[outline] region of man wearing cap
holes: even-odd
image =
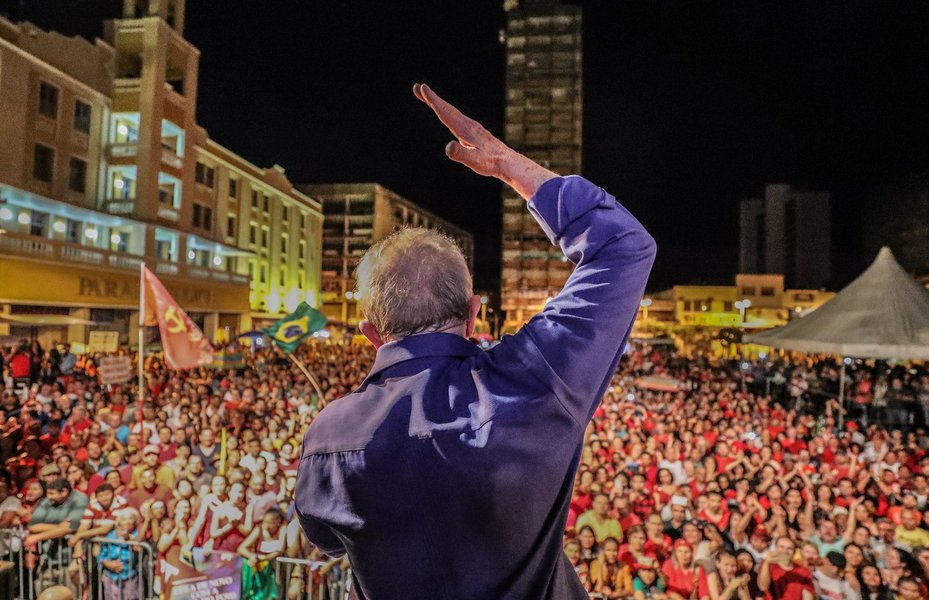
[[[836,552],[831,552],[826,555],[825,559],[817,568],[813,575],[813,579],[816,591],[816,597],[821,600],[845,600],[857,598],[857,593],[844,577],[846,566],[846,560],[843,554]]]
[[[175,474],[172,468],[166,464],[160,464],[160,450],[158,446],[150,443],[143,448],[143,454],[142,463],[133,469],[133,479],[130,487],[137,488],[141,486],[141,474],[144,470],[149,469],[155,473],[155,480],[157,485],[163,486],[170,490],[174,488],[175,478]]]
[[[39,479],[47,485],[60,478],[61,476],[61,472],[59,466],[55,463],[50,463],[43,466],[39,471]]]

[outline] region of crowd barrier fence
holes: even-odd
[[[99,600],[160,600],[155,571],[157,555],[147,543],[107,538],[95,538],[84,541],[84,556],[79,559],[72,559],[72,550],[67,544],[68,537],[53,541],[39,553],[25,547],[24,541],[29,532],[23,529],[0,529],[0,599],[21,600],[35,600],[42,590],[53,585],[64,585],[72,590],[76,599]],[[281,557],[275,563],[275,577],[278,600],[347,600],[352,580],[350,568],[340,568],[339,561],[327,562]],[[135,575],[117,582],[101,570],[99,550],[107,545],[132,551]]]

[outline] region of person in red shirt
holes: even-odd
[[[783,536],[777,539],[774,551],[768,553],[760,566],[758,576],[758,585],[761,590],[766,592],[771,600],[813,600],[815,591],[811,573],[807,568],[794,564],[792,560],[797,547],[789,536]]]
[[[680,538],[673,545],[671,556],[662,564],[662,571],[665,576],[667,593],[672,600],[689,599],[697,587],[700,577],[699,569],[694,562],[693,548],[690,543]]]

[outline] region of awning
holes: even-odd
[[[0,314],[0,321],[31,326],[59,326],[82,325],[92,325],[96,322],[67,315],[29,314]]]

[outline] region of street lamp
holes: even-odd
[[[652,303],[652,299],[648,298],[643,298],[640,302],[640,306],[643,311],[643,328],[646,332],[648,328],[648,310]]]
[[[740,312],[740,325],[744,325],[746,318],[746,313],[747,309],[751,306],[751,301],[748,299],[743,299],[734,303],[734,305]]]
[[[486,296],[480,296],[481,308],[481,320],[486,322],[486,317],[487,305],[490,299]]]

